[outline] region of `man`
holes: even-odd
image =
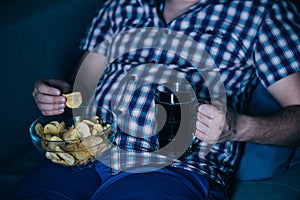
[[[144,128],[151,119],[151,114],[146,113],[153,104],[153,97],[150,92],[154,84],[150,83],[156,79],[150,76],[149,84],[132,91],[133,96],[129,101],[130,114],[137,119],[144,137],[137,137],[124,131],[116,140],[116,145],[131,152],[136,153],[137,157],[125,157],[126,162],[122,163],[117,158],[112,160],[115,165],[107,166],[100,162],[96,163],[94,168],[79,172],[73,169],[67,169],[45,161],[39,168],[24,179],[17,190],[21,199],[42,196],[52,199],[121,199],[226,199],[230,180],[236,169],[239,157],[239,141],[248,141],[260,143],[295,146],[300,144],[299,127],[297,121],[300,115],[300,70],[298,57],[300,57],[299,14],[290,3],[282,1],[232,1],[220,0],[215,1],[175,0],[157,1],[153,0],[143,1],[136,0],[130,1],[120,0],[118,1],[107,1],[94,19],[81,48],[86,51],[90,52],[112,38],[120,40],[119,46],[107,46],[95,53],[87,53],[85,59],[94,66],[84,72],[85,77],[97,79],[104,69],[106,57],[98,52],[119,52],[127,46],[129,40],[121,33],[148,28],[166,29],[189,36],[185,42],[186,45],[191,37],[214,63],[214,67],[209,69],[206,77],[204,67],[195,69],[192,63],[185,60],[183,55],[188,55],[196,60],[199,56],[196,51],[182,47],[179,55],[167,49],[148,47],[147,43],[155,44],[153,34],[169,34],[169,32],[136,32],[133,43],[143,42],[146,48],[127,51],[109,61],[104,73],[96,87],[95,99],[99,106],[110,106],[117,94],[113,88],[119,88],[121,81],[133,70],[132,82],[139,75],[136,70],[145,64],[152,63],[150,69],[160,71],[161,64],[177,73],[177,78],[182,76],[194,85],[197,98],[214,99],[209,90],[210,84],[221,83],[220,88],[212,91],[217,93],[225,89],[226,101],[217,101],[199,106],[196,127],[196,136],[201,140],[193,145],[193,152],[175,160],[166,167],[145,173],[128,173],[129,169],[135,166],[145,169],[153,162],[147,162],[157,148],[157,138],[150,135],[155,129]],[[63,81],[50,79],[37,81],[33,94],[39,108],[44,115],[55,115],[63,113],[65,108],[65,99],[60,95],[70,91],[70,85]],[[283,107],[282,111],[272,116],[254,118],[243,114],[254,87],[260,81]],[[202,157],[201,151],[204,144],[211,144],[211,151]],[[54,174],[65,178],[58,181]],[[38,177],[42,174],[48,174],[43,179]],[[160,40],[168,44],[169,40]],[[170,45],[174,45],[174,37]],[[224,103],[229,107],[224,109]],[[142,165],[136,161],[143,161]]]

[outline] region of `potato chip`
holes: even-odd
[[[62,136],[63,140],[76,140],[81,138],[81,135],[77,129],[73,128],[71,128],[71,129],[64,133],[63,134]]]
[[[60,123],[57,121],[51,121],[50,124],[52,124],[57,127],[58,127]]]
[[[75,128],[77,129],[81,136],[81,138],[83,138],[87,137],[91,135],[89,126],[85,123],[83,122],[78,122],[77,124],[76,122]]]
[[[95,123],[102,123],[99,121],[101,121],[99,117],[97,116],[93,116],[90,120]]]
[[[52,151],[56,150],[56,147],[59,146],[61,147],[65,145],[64,144],[60,142],[63,141],[62,139],[56,136],[54,136],[52,137],[51,138],[48,143],[48,149]]]
[[[57,135],[59,133],[57,127],[54,125],[50,123],[48,124],[46,124],[44,128],[44,133],[46,134],[50,134]]]
[[[62,149],[57,146],[56,145],[56,149],[54,149],[58,152],[57,154],[63,161],[64,159],[65,164],[69,166],[70,166],[74,165],[75,161],[75,158],[70,154],[62,151]]]
[[[94,136],[90,136],[90,137],[84,139],[81,143],[83,145],[88,148],[89,147],[93,147],[98,145],[102,143],[103,142],[103,138],[101,137]]]
[[[77,145],[75,145],[79,142],[72,142],[67,144],[66,144],[64,148],[65,151],[70,152],[75,151]]]
[[[93,121],[89,120],[83,120],[82,122],[90,126],[94,126],[95,124]]]
[[[51,134],[44,134],[42,138],[45,140],[50,140],[53,135]]]
[[[60,160],[60,159],[56,153],[52,152],[46,152],[45,156],[47,156],[45,157],[56,163],[61,163],[59,162]]]
[[[93,126],[93,130],[96,130],[98,133],[103,131],[103,126],[100,124],[96,124]]]
[[[42,124],[41,123],[37,123],[35,126],[35,132],[36,132],[38,136],[42,137],[44,133],[44,128]]]
[[[97,134],[99,132],[95,129],[93,129],[92,128],[91,133],[92,136]]]
[[[89,152],[87,149],[80,148],[76,146],[74,152],[71,154],[81,163],[85,162],[93,158],[93,157]]]
[[[92,137],[89,137],[82,141],[82,143],[81,143],[89,152],[91,154],[94,156],[98,155],[97,154],[98,145],[100,145],[103,141],[104,140],[100,137],[90,136]]]
[[[59,125],[57,127],[58,131],[60,134],[65,132],[66,126],[65,122],[63,122],[59,123]]]
[[[66,106],[68,106],[70,108],[78,108],[82,103],[82,97],[80,92],[75,92],[67,94],[62,94],[62,96],[66,97]]]

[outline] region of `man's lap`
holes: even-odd
[[[107,199],[114,200],[120,200],[118,199],[127,200],[135,199],[144,200],[167,200],[165,199],[180,200],[221,199],[226,199],[224,194],[221,189],[208,178],[203,175],[196,174],[193,172],[188,171],[171,167],[168,167],[154,171],[139,173],[132,173],[122,172],[118,175],[111,178],[100,187],[91,200]]]
[[[212,183],[207,177],[190,172],[185,170],[169,167],[155,171],[140,173],[132,173],[122,172],[117,175],[109,177],[102,185],[101,177],[103,170],[95,167],[83,169],[63,167],[46,160],[31,171],[18,185],[14,191],[13,199],[56,199],[62,200],[66,199],[73,200],[79,199],[81,200],[93,198],[93,200],[100,199],[116,199],[120,200],[131,199],[181,199],[208,199],[208,195],[212,199],[225,199],[225,195],[218,186]]]

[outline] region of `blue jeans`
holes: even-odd
[[[215,200],[220,199],[226,199],[226,195],[217,184],[211,181],[208,177],[184,170],[170,167],[167,167],[159,170],[142,173],[136,173],[122,172],[114,176],[110,176],[109,172],[109,168],[98,162],[95,167],[86,168],[80,169],[76,167],[64,167],[45,160],[28,174],[16,187],[12,194],[12,199],[17,200],[87,200],[130,200],[134,199],[141,200],[165,200],[169,199],[176,200],[192,200],[211,199]]]

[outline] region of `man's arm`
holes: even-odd
[[[99,81],[105,70],[106,66],[106,57],[103,55],[99,53],[93,52],[86,52],[83,57],[83,58],[78,67],[74,81],[73,90],[76,91],[80,91],[82,94],[84,103],[88,103],[87,101],[94,97],[95,89]]]
[[[237,124],[237,128],[240,127],[240,129],[237,133],[242,140],[259,143],[280,145],[291,146],[300,146],[300,72],[298,72],[280,80],[269,87],[267,89],[270,93],[277,101],[282,107],[280,111],[272,115],[263,117],[255,117],[243,116],[240,124]],[[244,121],[246,125],[244,128],[242,123]]]
[[[269,144],[285,146],[300,146],[300,72],[298,72],[280,80],[267,88],[276,100],[281,104],[282,108],[279,112],[266,116],[261,116],[255,117],[239,114],[229,109],[225,112],[212,105],[205,104],[200,106],[198,111],[196,136],[200,139],[210,143],[220,142],[224,142],[228,140],[259,143],[264,144]],[[226,119],[224,124],[225,117],[221,117],[226,114]]]

